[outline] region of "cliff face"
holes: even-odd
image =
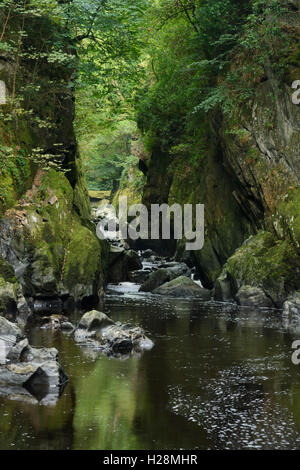
[[[177,242],[177,257],[182,260],[191,257],[196,264],[202,281],[206,287],[216,286],[216,298],[223,300],[237,298],[239,289],[248,287],[260,289],[264,296],[274,305],[281,307],[286,298],[300,288],[300,161],[299,157],[300,141],[300,122],[299,107],[292,103],[292,82],[300,77],[299,43],[300,25],[299,2],[293,2],[293,10],[279,20],[290,40],[289,54],[278,54],[289,71],[281,74],[278,65],[264,64],[265,75],[255,89],[255,97],[238,105],[230,118],[220,112],[211,115],[203,122],[201,131],[194,140],[194,145],[202,149],[203,157],[195,162],[182,145],[181,153],[166,156],[154,149],[149,166],[147,182],[144,192],[144,203],[158,202],[158,188],[163,188],[160,202],[199,203],[205,204],[205,247],[199,252],[184,253],[184,242]]]
[[[73,131],[74,99],[71,81],[76,62],[66,35],[64,43],[60,43],[58,54],[53,52],[57,46],[58,26],[45,17],[32,17],[28,14],[23,25],[23,43],[18,58],[1,50],[0,65],[0,79],[6,83],[8,103],[1,106],[0,140],[0,313],[9,310],[13,314],[29,311],[26,300],[54,298],[95,301],[102,289],[106,247],[98,239],[89,221],[89,200]],[[14,16],[6,28],[6,41],[12,43],[17,36],[22,18]]]
[[[297,75],[296,70],[287,78],[287,82],[279,79],[270,67],[265,80],[258,88],[254,102],[249,104],[246,110],[242,108],[237,111],[238,132],[230,134],[226,132],[230,125],[225,119],[222,124],[220,135],[224,159],[224,165],[232,178],[236,180],[238,187],[236,198],[243,213],[262,230],[248,243],[237,252],[234,258],[229,260],[225,269],[234,279],[233,294],[244,285],[261,287],[277,306],[281,306],[284,299],[292,292],[300,288],[300,186],[300,162],[299,158],[300,140],[300,121],[299,108],[291,101],[293,76]],[[299,17],[298,35],[300,37],[300,21]],[[297,73],[300,77],[300,67]]]

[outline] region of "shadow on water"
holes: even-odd
[[[54,346],[59,350],[61,363],[70,379],[60,399],[55,405],[27,402],[23,398],[12,400],[0,397],[0,449],[180,449],[300,448],[300,369],[291,363],[292,342],[299,333],[283,320],[279,312],[241,311],[230,305],[204,304],[194,301],[168,300],[150,295],[139,295],[132,287],[129,292],[113,291],[106,298],[105,309],[114,320],[141,325],[155,342],[155,349],[123,361],[101,356],[96,350],[80,348],[71,337],[58,331],[35,329],[31,331],[30,343],[37,346]]]

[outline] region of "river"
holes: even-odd
[[[0,449],[103,449],[107,450],[126,449],[300,449],[300,366],[294,366],[291,360],[293,340],[300,336],[295,325],[290,329],[280,312],[265,312],[246,309],[238,310],[236,306],[195,301],[166,299],[149,294],[139,294],[134,284],[124,284],[118,287],[110,286],[105,302],[105,311],[115,320],[141,325],[156,345],[151,351],[122,360],[106,357],[91,349],[83,349],[67,334],[57,330],[31,329],[29,341],[35,346],[55,346],[59,351],[60,361],[70,379],[55,407],[0,398]]]

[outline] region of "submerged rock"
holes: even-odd
[[[173,280],[164,284],[152,292],[156,294],[173,297],[190,297],[202,299],[207,301],[211,299],[211,293],[209,290],[202,288],[197,284],[189,278],[185,276],[181,276]]]
[[[116,323],[105,314],[94,310],[87,313],[81,318],[78,329],[75,332],[74,337],[77,342],[100,349],[104,354],[111,355],[120,355],[127,354],[131,352],[140,352],[144,350],[150,350],[153,346],[153,342],[146,336],[144,331],[138,327],[133,327],[130,325],[122,325],[120,322]]]

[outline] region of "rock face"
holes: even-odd
[[[134,353],[138,353],[144,350],[148,350],[153,347],[153,343],[150,339],[146,337],[144,331],[140,328],[113,322],[106,314],[94,310],[85,314],[81,319],[78,328],[75,332],[75,339],[78,343],[99,349],[102,353],[107,355],[122,356]]]
[[[211,298],[211,293],[209,290],[202,288],[197,284],[189,278],[185,276],[181,276],[169,282],[164,284],[160,287],[154,290],[153,293],[165,296],[175,297],[190,298],[197,298],[203,300],[209,301]]]
[[[125,250],[121,248],[115,247],[111,247],[110,258],[110,262],[108,270],[108,278],[109,282],[116,283],[122,282],[129,281],[131,276],[130,273],[136,271],[141,270],[143,266],[139,256],[135,251],[131,250]]]
[[[0,127],[0,143],[10,150],[9,157],[1,156],[6,171],[0,173],[0,312],[15,316],[31,313],[24,298],[47,299],[55,297],[69,297],[78,301],[99,297],[104,280],[107,256],[107,246],[97,238],[94,227],[89,221],[90,212],[89,199],[73,128],[74,106],[73,92],[69,82],[74,70],[75,60],[65,31],[65,44],[60,46],[65,50],[66,62],[63,67],[56,62],[50,64],[41,56],[37,63],[20,58],[15,86],[16,95],[21,97],[22,102],[30,101],[34,118],[28,118],[27,110],[20,114],[17,124],[1,118]],[[40,47],[40,38],[26,31],[39,31],[41,36],[48,38],[44,53],[54,51],[58,25],[47,18],[27,15],[24,36],[31,38],[22,45],[24,57],[30,53],[33,57]],[[15,67],[9,54],[3,53],[0,59],[0,79],[5,82],[9,97],[14,85],[14,71]],[[30,99],[23,90],[24,79],[34,69],[39,88]],[[6,29],[11,39],[18,39],[18,8],[11,16]],[[3,261],[12,271],[9,280],[2,275]],[[3,106],[0,110],[9,114],[9,107]],[[36,161],[34,156],[38,151],[40,155]],[[0,19],[5,15],[1,10]],[[42,125],[46,120],[48,125]]]
[[[25,389],[35,396],[38,401],[48,402],[55,402],[68,379],[64,371],[57,361],[58,355],[58,351],[54,348],[34,348],[30,346],[27,339],[23,336],[19,327],[15,324],[10,322],[4,318],[0,316],[0,383],[1,395],[5,394],[5,390],[7,387],[7,394],[14,396],[19,394],[23,395]],[[24,387],[23,391],[20,387]]]

